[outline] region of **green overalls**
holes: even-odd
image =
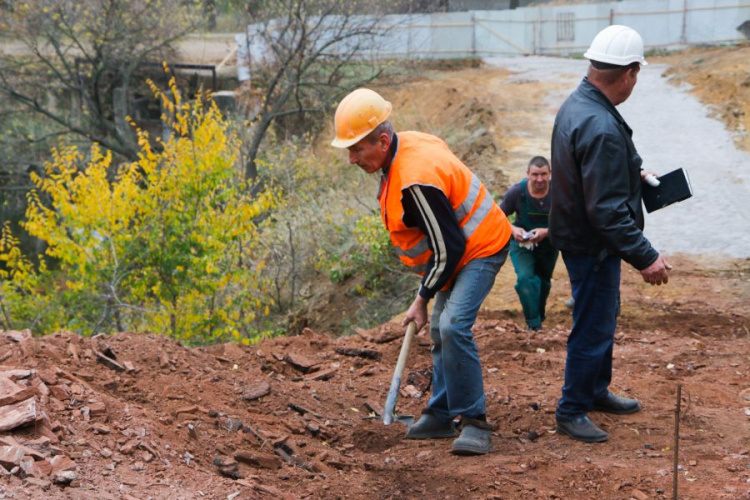
[[[518,242],[513,239],[511,241],[510,256],[517,275],[517,281],[515,288],[520,300],[527,325],[530,329],[538,330],[545,318],[546,303],[551,287],[551,279],[559,252],[549,243],[549,238],[545,238],[532,250],[520,247]],[[538,228],[548,228],[549,212],[541,212],[533,204],[527,189],[527,178],[521,181],[522,200],[520,212],[516,214],[515,226],[520,227],[527,231]]]

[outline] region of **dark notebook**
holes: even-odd
[[[660,185],[656,187],[651,186],[645,182],[642,184],[642,195],[645,208],[649,213],[680,201],[690,198],[692,195],[692,188],[686,171],[680,168],[658,177]]]

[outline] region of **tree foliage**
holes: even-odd
[[[94,2],[74,0],[23,0],[0,7],[0,28],[8,46],[0,60],[0,92],[5,110],[31,112],[43,118],[47,124],[41,135],[74,134],[80,138],[100,144],[106,149],[131,160],[136,158],[138,150],[136,139],[124,122],[117,124],[115,106],[122,104],[132,90],[144,81],[135,75],[145,61],[165,61],[174,41],[197,28],[202,21],[201,0],[174,2],[166,0],[98,0]],[[20,138],[39,142],[40,136]]]
[[[384,292],[394,295],[391,278],[404,276],[392,267],[393,261],[386,234],[371,214],[373,206],[358,199],[359,177],[349,168],[334,184],[329,181],[331,159],[313,154],[310,139],[341,96],[383,73],[379,63],[361,60],[357,54],[384,34],[377,17],[354,17],[354,5],[340,0],[286,0],[257,2],[248,12],[260,22],[256,36],[265,37],[269,51],[262,61],[254,61],[253,91],[262,95],[248,131],[238,122],[231,128],[205,100],[187,104],[172,85],[168,92],[156,92],[171,138],[162,143],[116,116],[113,105],[124,88],[142,88],[137,62],[157,58],[196,19],[169,14],[169,27],[144,21],[147,32],[140,41],[126,9],[167,8],[166,0],[103,0],[90,5],[86,2],[32,0],[5,12],[4,22],[18,31],[26,52],[2,59],[4,74],[0,76],[0,97],[35,112],[43,126],[32,133],[40,148],[45,138],[67,135],[40,173],[33,177],[36,190],[31,194],[22,227],[45,244],[51,269],[18,251],[17,231],[6,226],[0,239],[0,322],[45,333],[63,328],[87,334],[118,330],[155,331],[194,343],[232,339],[249,342],[260,334],[278,330],[288,317],[305,308],[324,278],[342,276],[357,297],[372,298]],[[269,130],[277,140],[260,145]],[[365,271],[363,280],[347,280],[358,271]],[[175,28],[166,38],[155,32]]]
[[[317,129],[321,120],[339,98],[352,90],[383,75],[383,66],[379,60],[362,58],[387,34],[379,15],[361,16],[355,5],[345,0],[280,0],[266,3],[258,13],[259,21],[249,27],[248,42],[256,47],[262,47],[262,53],[258,59],[252,61],[252,82],[261,95],[252,122],[248,146],[247,178],[252,179],[258,175],[256,163],[264,137],[272,125],[283,127],[298,135]]]
[[[273,299],[272,315],[277,324],[295,333],[311,322],[320,322],[332,332],[346,331],[350,325],[369,326],[385,321],[404,309],[412,298],[417,279],[398,261],[378,212],[378,205],[374,195],[378,191],[377,179],[346,163],[340,152],[316,151],[304,138],[297,141],[286,141],[283,147],[267,148],[259,164],[265,183],[279,193],[279,202],[274,211],[271,224],[263,227],[262,246],[269,292]],[[331,295],[337,297],[342,315],[330,314]],[[346,297],[346,303],[340,303],[340,297]]]
[[[46,165],[46,177],[32,176],[37,189],[32,192],[23,228],[48,244],[47,254],[60,263],[54,272],[43,267],[36,272],[17,251],[6,228],[0,243],[0,260],[9,269],[2,277],[3,300],[9,320],[46,331],[65,328],[88,334],[113,330],[146,330],[167,333],[178,339],[194,342],[234,339],[249,342],[260,332],[259,321],[272,307],[262,274],[265,263],[258,258],[260,233],[255,222],[275,207],[277,198],[269,188],[252,199],[242,190],[241,173],[235,166],[239,143],[211,101],[184,102],[172,79],[168,93],[154,89],[165,110],[164,122],[172,131],[171,139],[154,148],[146,132],[138,131],[138,160],[117,167],[114,179],[110,179],[113,153],[95,144],[86,157],[74,146],[59,146],[53,153],[53,160]],[[33,295],[44,298],[45,312],[38,318],[24,305]],[[41,192],[51,199],[49,206],[40,200]]]

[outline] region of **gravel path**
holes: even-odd
[[[676,87],[661,76],[668,66],[650,64],[643,68],[632,97],[618,108],[634,132],[634,142],[644,161],[644,168],[664,174],[680,166],[688,171],[694,194],[690,199],[650,214],[646,214],[646,235],[657,250],[666,254],[679,253],[750,258],[750,210],[746,209],[750,201],[750,155],[735,148],[731,134],[720,121],[709,117],[711,111],[688,92],[688,86]],[[550,134],[555,113],[569,93],[575,89],[586,71],[588,61],[541,57],[520,58],[490,58],[487,63],[519,72],[513,77],[524,80],[557,81],[563,83],[564,88],[548,93]]]

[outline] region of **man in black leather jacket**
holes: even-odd
[[[614,25],[600,32],[585,55],[591,62],[587,76],[558,111],[552,136],[552,170],[556,179],[550,191],[551,201],[549,235],[551,243],[560,250],[570,277],[575,304],[573,312],[574,322],[569,338],[564,385],[556,413],[557,431],[584,442],[603,442],[609,436],[589,419],[588,412],[593,410],[617,414],[628,414],[641,410],[638,401],[614,395],[608,389],[611,378],[614,335],[619,304],[620,264],[622,259],[640,271],[645,281],[653,285],[667,283],[669,266],[643,235],[644,219],[641,197],[641,183],[646,174],[641,168],[642,161],[631,139],[632,131],[615,107],[628,99],[635,85],[641,65],[645,65],[642,39],[633,29]]]

